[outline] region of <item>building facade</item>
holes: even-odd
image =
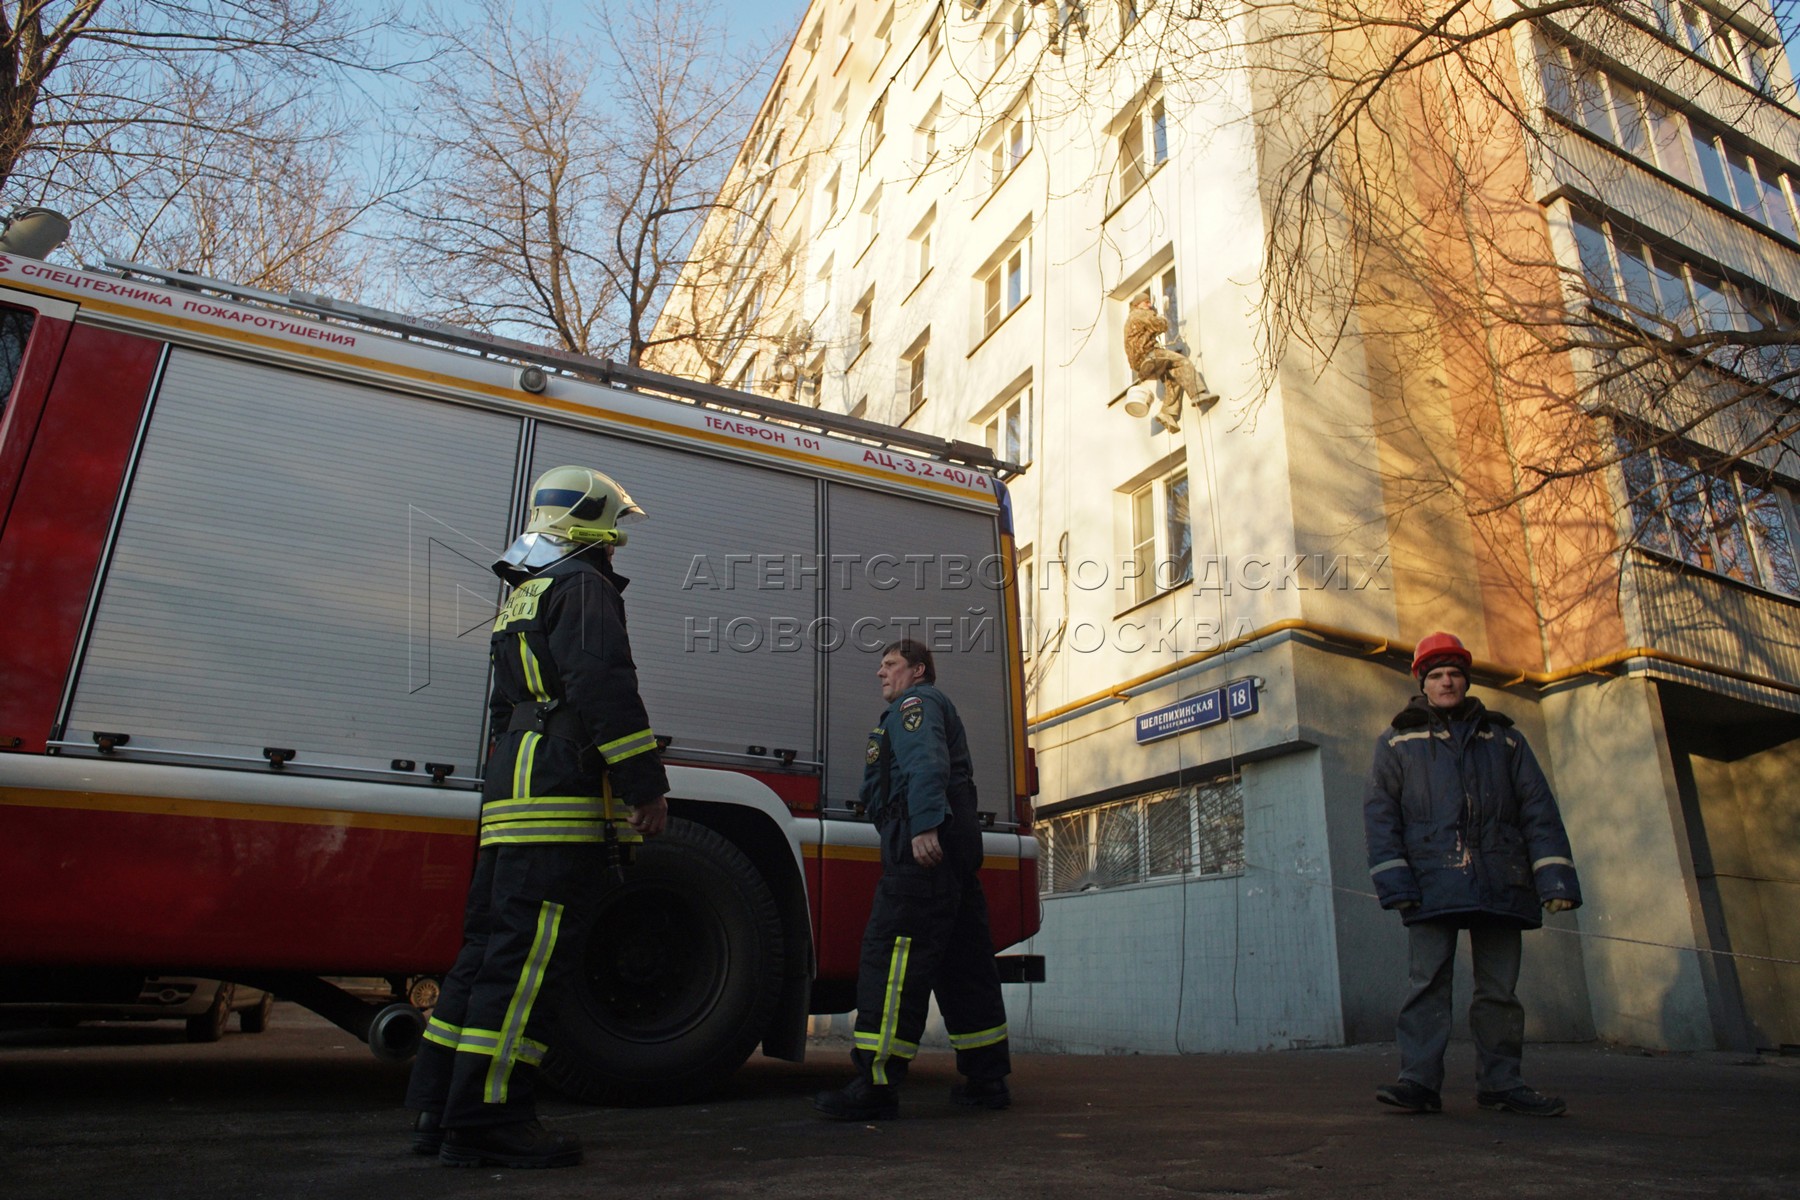
[[[1765,11],[1656,0],[1598,4],[1527,22],[1497,3],[1462,58],[1382,74],[1380,37],[1315,32],[1331,5],[1179,10],[1140,2],[814,0],[696,252],[683,300],[662,315],[709,335],[653,365],[986,447],[1010,466],[1037,796],[1048,982],[1009,988],[1015,1034],[1038,1046],[1089,1051],[1221,1051],[1387,1040],[1405,973],[1401,928],[1371,898],[1360,805],[1374,739],[1411,693],[1409,647],[1434,629],[1456,631],[1476,654],[1476,694],[1520,723],[1560,794],[1588,901],[1528,941],[1523,993],[1534,1038],[1617,1041],[1676,1049],[1800,1042],[1800,574],[1789,348],[1800,307],[1800,114],[1774,22]],[[1122,336],[1132,298],[1145,294],[1206,382],[1176,429],[1126,411],[1135,379]]]

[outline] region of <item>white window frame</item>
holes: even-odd
[[[904,412],[900,423],[903,424],[929,400],[930,329],[928,326],[900,357],[900,376],[904,383]]]
[[[1028,380],[1004,396],[980,424],[982,442],[997,458],[1026,466],[1032,461],[1032,442],[1035,414],[1033,410],[1034,382]],[[1009,419],[1017,423],[1009,437]]]
[[[856,341],[849,359],[851,364],[857,362],[871,347],[873,339],[873,311],[875,299],[875,288],[872,284],[864,293],[852,310],[857,322]]]
[[[908,237],[911,248],[912,286],[917,288],[930,274],[934,265],[932,254],[937,209],[934,203]]]
[[[1027,235],[1010,240],[995,256],[994,261],[977,275],[978,293],[977,302],[980,315],[980,337],[985,338],[993,333],[1031,297],[1031,237]]]
[[[1183,465],[1125,491],[1127,544],[1124,559],[1127,565],[1120,586],[1128,590],[1125,607],[1133,607],[1180,588],[1193,581],[1193,551],[1191,491],[1187,469]],[[1177,537],[1176,520],[1185,522],[1181,535]]]

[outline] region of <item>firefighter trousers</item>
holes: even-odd
[[[413,1068],[406,1103],[408,1108],[438,1113],[445,1129],[498,1125],[533,1119],[534,1074],[547,1049],[561,992],[578,965],[602,895],[610,879],[603,845],[590,843],[496,844],[480,850],[466,905],[464,946],[443,985]]]
[[[981,855],[978,833],[970,846],[945,844],[945,861],[930,870],[913,862],[909,845],[899,837],[883,836],[883,870],[863,940],[858,983],[853,1058],[873,1084],[899,1084],[917,1050],[927,1017],[930,997],[935,992],[960,1072],[975,1082],[1001,1079],[1010,1072],[1005,1009],[996,965],[986,902],[977,874]]]

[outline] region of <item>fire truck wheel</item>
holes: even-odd
[[[186,1018],[186,1041],[194,1043],[218,1042],[224,1035],[226,1026],[232,1011],[233,984],[226,982],[220,984],[207,1011]]]
[[[572,1098],[592,1103],[633,1105],[684,1103],[708,1094],[738,1069],[759,1042],[779,1002],[784,950],[780,915],[769,887],[747,855],[711,829],[683,819],[671,819],[665,834],[645,842],[625,880],[605,897],[575,983],[566,994],[554,1046],[543,1067],[547,1079]]]

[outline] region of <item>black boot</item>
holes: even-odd
[[[534,1119],[509,1124],[444,1131],[439,1160],[447,1166],[473,1166],[488,1165],[512,1168],[545,1168],[571,1166],[581,1162],[581,1141],[573,1134],[548,1132]]]
[[[1010,1090],[1004,1078],[986,1080],[967,1080],[952,1086],[950,1097],[953,1103],[969,1107],[979,1107],[997,1111],[1008,1108],[1011,1101]]]
[[[420,1111],[414,1125],[412,1141],[412,1152],[420,1155],[438,1155],[443,1140],[443,1131],[441,1127],[441,1114],[428,1111]]]
[[[837,1090],[818,1092],[814,1098],[814,1107],[821,1115],[834,1120],[861,1121],[892,1119],[898,1116],[898,1089],[892,1085],[876,1085],[860,1074],[848,1084]]]

